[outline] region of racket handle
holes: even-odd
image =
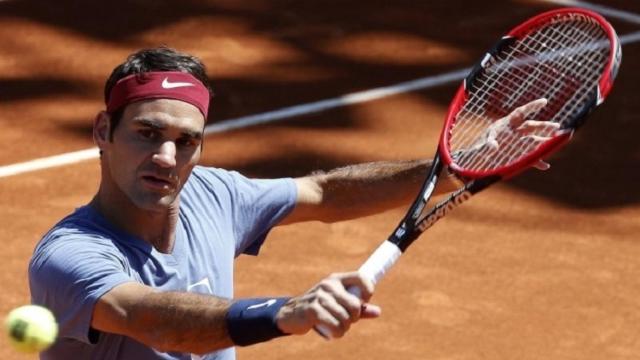
[[[371,281],[375,285],[398,260],[402,253],[398,246],[390,241],[386,240],[375,250],[360,268],[358,271]]]
[[[388,240],[385,241],[376,249],[359,269],[359,272],[368,279],[375,285],[397,261],[402,253],[398,246]],[[323,325],[318,325],[313,328],[327,340],[332,339],[331,333],[327,327]],[[350,293],[361,299],[362,298],[361,290],[355,286],[351,286],[346,289]]]

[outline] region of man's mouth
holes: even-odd
[[[174,183],[167,178],[162,177],[153,175],[145,175],[141,177],[143,181],[146,186],[158,190],[169,190],[175,188]]]

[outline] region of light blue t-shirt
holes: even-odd
[[[233,260],[241,253],[256,255],[270,229],[294,208],[296,195],[295,183],[290,179],[264,180],[248,179],[235,172],[196,166],[181,192],[179,219],[177,225],[174,248],[171,254],[160,253],[148,243],[114,227],[90,206],[81,207],[53,227],[37,245],[29,266],[29,277],[32,302],[52,309],[60,325],[59,339],[51,348],[41,354],[41,359],[137,359],[185,359],[230,360],[235,358],[235,350],[230,348],[200,357],[182,353],[160,353],[128,337],[107,333],[99,333],[89,327],[95,302],[108,291],[119,284],[134,281],[165,291],[185,291],[209,294],[227,298],[233,298]]]

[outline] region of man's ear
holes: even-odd
[[[110,116],[106,111],[102,111],[96,115],[93,126],[93,140],[100,150],[104,150],[104,147],[106,143],[110,142],[110,133],[111,121]]]

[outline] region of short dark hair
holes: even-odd
[[[205,67],[201,60],[196,57],[165,46],[155,48],[143,49],[131,54],[123,63],[115,67],[105,84],[104,93],[105,103],[108,103],[111,92],[117,81],[129,75],[153,71],[179,71],[188,73],[192,75],[197,79],[212,93]],[[111,114],[111,124],[109,136],[112,140],[114,131],[121,119],[125,109],[123,108]]]

